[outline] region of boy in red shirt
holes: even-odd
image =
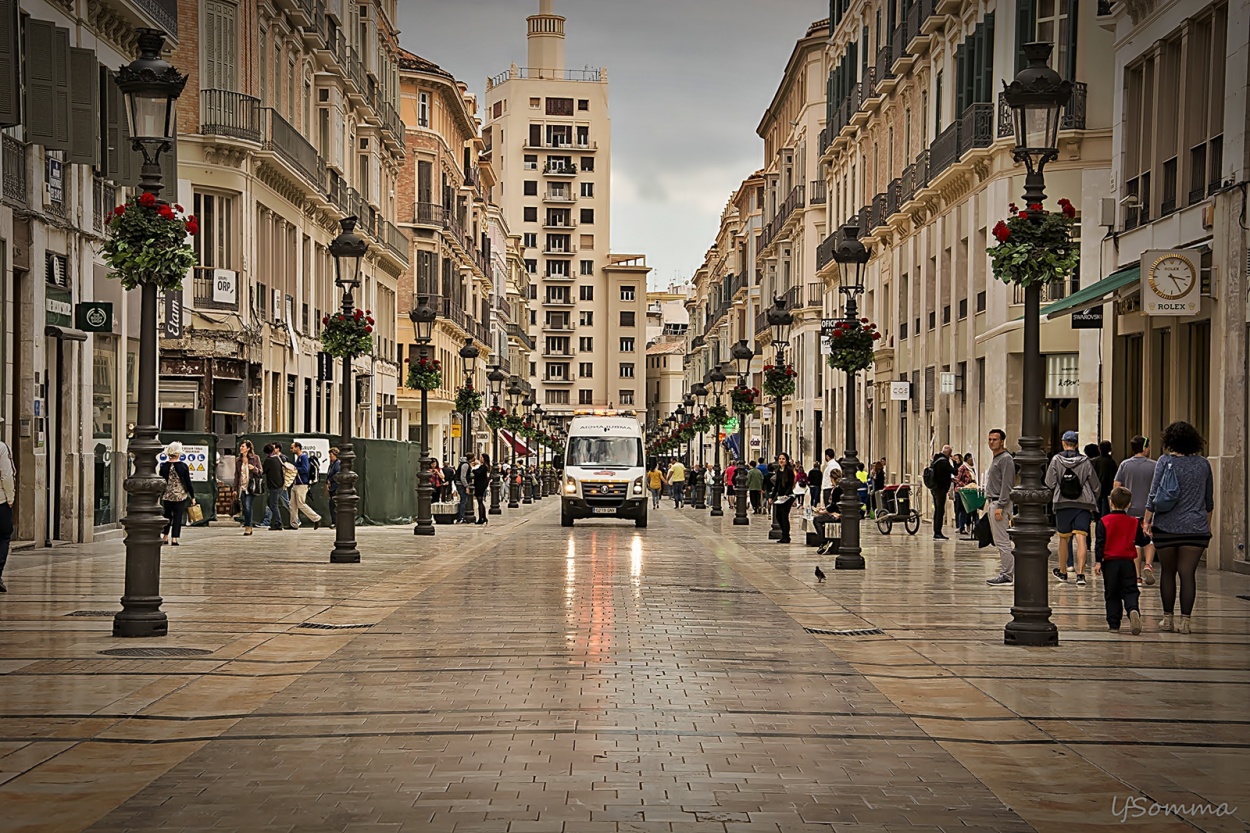
[[[1139,589],[1137,585],[1135,563],[1138,547],[1149,545],[1149,539],[1143,531],[1139,519],[1126,513],[1132,502],[1132,493],[1124,487],[1116,487],[1110,493],[1109,500],[1112,511],[1100,517],[1096,526],[1095,549],[1095,575],[1103,574],[1107,621],[1111,632],[1119,632],[1123,614],[1127,610],[1132,634],[1138,635],[1142,629],[1139,607]]]

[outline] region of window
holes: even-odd
[[[524,170],[538,170],[538,158],[536,154],[525,154],[523,160],[523,166]]]
[[[537,196],[538,192],[538,182],[528,180],[523,182],[523,196]]]
[[[620,326],[625,327],[635,327],[635,311],[620,311]]]
[[[594,224],[594,208],[582,208],[580,211],[580,222],[583,224]]]
[[[942,322],[944,325],[950,323],[951,317],[951,305],[948,304],[943,306]]]
[[[573,99],[567,98],[556,98],[548,97],[546,100],[546,115],[557,116],[570,116],[574,115],[574,106]]]
[[[205,73],[202,83],[205,88],[233,91],[237,89],[237,7],[235,3],[222,0],[207,0],[205,7],[205,36],[202,42],[212,46],[205,50],[203,65]]]
[[[593,337],[579,337],[579,351],[584,352],[593,352]]]
[[[583,99],[579,99],[577,103],[577,109],[580,111],[589,111],[590,107],[589,104],[589,100]]]
[[[582,234],[584,235],[580,235],[580,242],[579,244],[582,249],[593,250],[594,246],[594,235]]]
[[[593,326],[593,311],[581,311],[579,314],[579,325],[585,327]]]
[[[580,260],[580,273],[583,275],[593,275],[594,271],[594,262],[591,260]]]
[[[593,370],[594,366],[592,362],[579,362],[579,378],[586,379],[593,378]]]
[[[538,222],[538,211],[537,207],[529,206],[524,208],[523,215],[524,222]]]
[[[583,182],[580,184],[581,196],[586,198],[590,198],[594,197],[594,183],[590,182]]]
[[[581,170],[584,172],[594,172],[594,157],[589,157],[583,156],[580,161]]]
[[[621,390],[619,393],[619,405],[634,405],[634,390]]]
[[[419,127],[430,128],[430,96],[428,92],[420,92],[418,95],[418,108],[417,121]]]
[[[531,97],[529,100],[529,106],[534,109],[541,109],[541,97]]]
[[[192,244],[196,253],[198,266],[206,268],[234,269],[234,246],[232,222],[233,218],[233,199],[229,196],[195,193],[194,198],[194,214],[200,221],[200,234],[192,237]]]
[[[492,110],[492,118],[497,119],[501,118],[504,111],[504,101],[498,101],[494,103]]]
[[[958,318],[962,320],[967,318],[968,310],[968,306],[967,299],[965,298],[959,300],[958,307]]]
[[[634,352],[635,346],[635,339],[632,337],[625,337],[620,339],[620,352],[625,353],[630,353]]]
[[[594,404],[593,394],[593,390],[585,389],[579,389],[578,393],[579,395],[579,404],[584,405],[590,405]]]
[[[621,378],[634,378],[634,364],[631,362],[622,362],[619,366],[619,373]]]
[[[620,299],[624,302],[635,302],[636,290],[634,286],[622,286],[620,289]]]
[[[579,287],[580,301],[594,301],[594,287],[591,285],[583,285]]]
[[[976,298],[976,313],[985,312],[987,303],[986,292],[984,290],[977,293]]]
[[[525,262],[526,271],[530,274],[533,275],[537,273],[537,259],[526,259]]]
[[[537,248],[537,234],[532,232],[527,232],[523,234],[523,244],[525,248]]]
[[[569,405],[569,390],[554,389],[545,390],[545,403],[551,405]]]

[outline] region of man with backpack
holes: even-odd
[[[933,525],[933,540],[949,540],[942,532],[948,496],[954,475],[954,469],[950,461],[952,450],[951,445],[944,445],[939,453],[935,455],[932,461],[922,474],[924,484],[932,493],[934,502]]]
[[[1052,501],[1059,537],[1058,566],[1051,571],[1059,581],[1067,581],[1068,573],[1067,567],[1068,557],[1074,537],[1076,546],[1076,585],[1082,587],[1086,585],[1084,571],[1088,550],[1089,531],[1097,505],[1100,484],[1090,459],[1077,450],[1079,437],[1075,431],[1067,431],[1062,438],[1063,451],[1052,458],[1044,478],[1044,485],[1053,491]]]
[[[318,529],[322,517],[307,504],[307,497],[311,485],[316,482],[318,471],[317,463],[303,449],[301,442],[293,441],[290,448],[296,473],[295,479],[291,486],[291,522],[295,529],[299,529],[299,517],[301,512],[313,522],[313,530]]]

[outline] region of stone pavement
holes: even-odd
[[[837,572],[811,549],[767,543],[764,517],[744,528],[691,509],[653,511],[649,530],[609,521],[561,529],[553,498],[480,527],[440,527],[434,539],[414,538],[409,527],[360,529],[361,565],[329,565],[332,531],[241,534],[232,529],[193,530],[165,553],[162,586],[171,634],[160,641],[115,640],[109,618],[71,613],[117,610],[124,552],[120,542],[14,554],[5,575],[12,592],[0,598],[0,831],[13,831],[726,831],[1086,831],[1114,829],[1244,831],[1250,827],[1250,667],[1250,577],[1203,572],[1194,634],[1159,634],[1157,593],[1145,592],[1146,632],[1137,637],[1106,632],[1099,584],[1051,587],[1060,648],[1007,648],[1001,641],[1012,593],[984,585],[997,560],[971,544],[865,531],[866,572]],[[115,648],[200,648],[200,655],[138,658],[102,654]],[[881,628],[880,635],[813,634],[867,628]],[[813,583],[817,562],[829,573],[826,585]],[[1185,805],[1180,815],[1162,816],[1162,805]]]

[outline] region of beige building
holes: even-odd
[[[646,400],[645,405],[649,422],[667,417],[681,402],[687,388],[686,381],[685,360],[689,313],[685,306],[690,287],[674,285],[666,291],[647,292]]]
[[[551,0],[541,0],[540,13],[528,18],[528,67],[513,66],[487,81],[485,139],[500,181],[490,195],[501,207],[511,230],[520,235],[531,283],[528,334],[536,348],[527,373],[539,403],[551,413],[569,412],[579,406],[643,408],[645,375],[645,305],[647,266],[641,256],[610,255],[611,138],[606,70],[568,70],[565,65],[565,18],[554,14]]]

